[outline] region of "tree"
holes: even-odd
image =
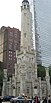
[[[2,84],[4,74],[3,73],[3,62],[0,62],[0,81]]]
[[[37,68],[37,76],[40,77],[41,77],[42,81],[46,75],[45,67],[41,65],[38,65]]]
[[[1,94],[3,82],[4,73],[3,72],[3,62],[0,61],[0,96]]]

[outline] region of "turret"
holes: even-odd
[[[31,26],[32,22],[32,15],[30,11],[30,7],[29,2],[28,0],[24,0],[22,1],[21,12],[21,47],[23,48],[27,48],[25,49],[33,48],[31,47],[32,45],[31,39],[32,35],[32,24]]]
[[[22,3],[21,10],[25,9],[29,9],[30,8],[28,0],[23,0]]]

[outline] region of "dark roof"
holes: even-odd
[[[27,2],[29,5],[29,1],[27,0],[23,0],[22,3],[25,2]]]

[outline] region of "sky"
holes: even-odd
[[[22,0],[0,0],[0,28],[3,26],[8,26],[18,28],[21,30],[21,6]]]

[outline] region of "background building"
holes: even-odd
[[[37,65],[42,64],[41,57],[41,51],[39,39],[39,33],[37,27],[38,29],[37,17],[36,16],[36,12],[35,1],[33,1],[34,14],[34,18],[35,28],[35,45],[36,55],[36,59]]]
[[[34,48],[36,51],[36,59],[37,65],[42,64],[41,57],[41,51],[39,39],[40,35],[39,37],[38,26],[37,17],[36,10],[35,2],[36,4],[35,0],[30,0],[30,4],[32,15],[32,26],[33,36]]]
[[[47,0],[32,0],[35,1],[35,5],[36,15],[37,24],[37,28],[39,35],[39,43],[41,47],[40,46],[41,50],[41,55],[42,65],[48,67],[51,63],[51,4],[50,6],[51,2],[51,1]]]
[[[1,49],[0,54],[1,60],[0,61],[3,61],[4,67],[5,69],[6,67],[8,75],[12,75],[14,72],[14,65],[16,61],[16,50],[20,50],[20,37],[21,31],[20,33],[19,29],[7,27],[2,27],[0,30],[0,51]]]

